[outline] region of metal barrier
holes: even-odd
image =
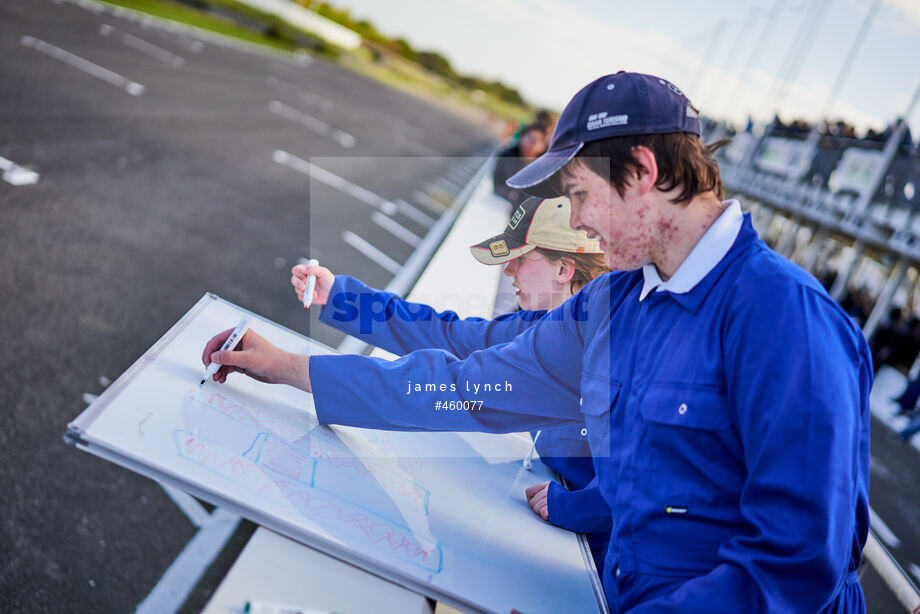
[[[906,611],[912,614],[920,614],[920,591],[872,532],[870,531],[866,545],[863,551],[864,560],[876,570],[886,585],[890,588]]]

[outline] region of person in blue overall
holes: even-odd
[[[698,111],[674,84],[656,76],[622,72],[599,78],[578,92],[562,113],[548,151],[507,181],[537,196],[567,195],[571,201],[571,227],[597,237],[612,273],[601,276],[508,343],[474,352],[463,360],[439,348],[419,350],[392,362],[363,356],[301,356],[274,347],[254,331],[247,333],[236,352],[215,352],[231,331],[220,333],[205,346],[202,360],[222,363],[217,382],[235,371],[312,392],[319,422],[381,429],[507,432],[586,422],[599,490],[611,509],[613,529],[605,560],[603,585],[612,612],[655,613],[866,612],[857,571],[868,532],[869,394],[872,381],[871,353],[861,331],[811,275],[774,252],[761,240],[737,201],[720,202],[721,182],[712,147],[702,146]],[[437,412],[434,404],[451,400],[483,402],[478,411]],[[406,393],[407,380],[445,384],[451,392]]]
[[[405,301],[394,294],[374,289],[349,276],[339,275],[322,266],[299,265],[293,266],[291,281],[298,299],[302,303],[308,274],[316,276],[313,304],[322,305],[320,321],[370,344],[399,355],[426,348],[441,348],[460,358],[466,358],[475,351],[512,340],[552,309],[560,305],[598,275],[608,272],[597,241],[569,228],[570,204],[567,198],[543,199],[530,197],[516,209],[503,232],[469,248],[474,257],[485,265],[505,265],[504,274],[512,278],[521,309],[489,320],[482,318],[461,318],[453,311],[436,312],[431,306]],[[585,424],[546,428],[532,433],[535,448],[542,461],[565,479],[574,490],[565,490],[556,480],[532,485],[526,492],[533,511],[552,524],[572,531],[585,532],[598,572],[601,576],[611,528],[610,510],[598,491]]]

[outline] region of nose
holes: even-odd
[[[570,227],[574,230],[578,230],[580,229],[579,225],[581,222],[579,215],[580,211],[580,207],[575,205],[575,203],[570,203],[570,216],[569,223]]]
[[[516,269],[516,264],[517,258],[507,262],[505,265],[502,273],[510,277],[514,277]]]

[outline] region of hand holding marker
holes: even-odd
[[[316,275],[314,274],[307,275],[305,291],[303,297],[303,307],[308,310],[312,303],[314,295],[316,283]],[[310,259],[307,264],[307,266],[318,266],[318,260],[314,259]]]
[[[250,316],[244,315],[228,338],[220,349],[220,351],[229,351],[233,350],[248,330],[250,323]],[[200,385],[202,385],[220,369],[221,365],[215,362],[210,362],[206,370],[205,376],[201,380]]]
[[[319,265],[317,260],[312,259],[301,264],[296,264],[291,270],[291,283],[298,301],[307,308],[313,305],[325,305],[329,299],[329,295],[335,282],[336,277],[332,271]]]

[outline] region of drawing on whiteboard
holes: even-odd
[[[138,423],[137,428],[138,436],[142,438],[144,437],[143,430],[143,426],[146,422],[153,414],[153,412],[144,412],[144,418]]]
[[[369,431],[366,437],[368,441],[395,458],[398,458],[400,463],[411,469],[418,469],[422,467],[422,460],[419,454],[406,443],[397,441],[389,431]]]
[[[294,441],[287,440],[296,427],[260,414],[243,404],[218,393],[202,395],[191,392],[184,397],[181,412],[186,428],[175,430],[173,434],[179,456],[261,495],[270,497],[278,504],[289,505],[342,540],[361,539],[433,573],[440,572],[443,564],[441,548],[429,531],[428,507],[430,492],[400,472],[363,462],[352,455],[331,430],[325,427],[315,428]]]
[[[208,392],[202,400],[205,404],[231,418],[256,428],[270,432],[288,441],[293,441],[304,436],[307,431],[303,424],[295,425],[279,420],[266,410],[255,407],[245,407],[239,403],[228,399],[225,395],[215,392]],[[199,401],[197,394],[193,396],[194,400]]]

